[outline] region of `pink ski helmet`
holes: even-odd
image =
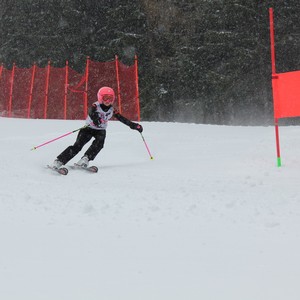
[[[115,93],[113,89],[109,87],[103,87],[99,89],[97,94],[98,102],[101,104],[109,105],[113,104],[113,103],[115,99]]]

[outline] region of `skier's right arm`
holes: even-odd
[[[88,113],[90,117],[94,124],[94,125],[99,126],[101,124],[99,116],[97,110],[96,112],[97,108],[95,104],[93,104],[89,109]]]

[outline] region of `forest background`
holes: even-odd
[[[134,63],[134,55],[138,54],[139,64],[139,82],[142,120],[155,121],[167,121],[240,125],[267,125],[273,123],[273,115],[269,26],[269,7],[273,7],[275,19],[276,64],[277,72],[300,70],[300,0],[265,1],[261,0],[85,0],[0,0],[0,60],[6,68],[11,68],[14,61],[18,67],[31,67],[35,61],[39,67],[44,67],[50,59],[53,66],[63,67],[67,59],[70,66],[79,72],[83,72],[87,56],[96,61],[111,61],[117,55],[123,63],[130,65]]]

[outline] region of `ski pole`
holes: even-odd
[[[148,146],[144,138],[144,137],[140,131],[140,133],[142,138],[147,150],[151,160],[153,160],[153,156],[151,154]]]
[[[41,144],[32,148],[31,150],[36,150],[36,149],[48,144],[55,141],[59,139],[67,136],[84,128],[88,127],[88,125],[86,125],[80,128],[67,133],[62,135],[58,137],[43,143],[44,144]]]

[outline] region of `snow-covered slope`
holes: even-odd
[[[144,136],[155,159],[150,159],[139,133],[118,122],[110,122],[108,129],[106,145],[94,162],[99,168],[99,174],[85,173],[79,170],[71,170],[67,176],[61,176],[45,168],[66,147],[74,142],[76,133],[33,151],[30,148],[82,126],[83,121],[29,120],[0,118],[1,165],[0,198],[0,299],[17,300],[210,300],[298,300],[300,296],[299,280],[300,276],[300,127],[284,127],[280,129],[283,165],[280,169],[276,165],[274,127],[236,127],[167,123],[143,122]]]

